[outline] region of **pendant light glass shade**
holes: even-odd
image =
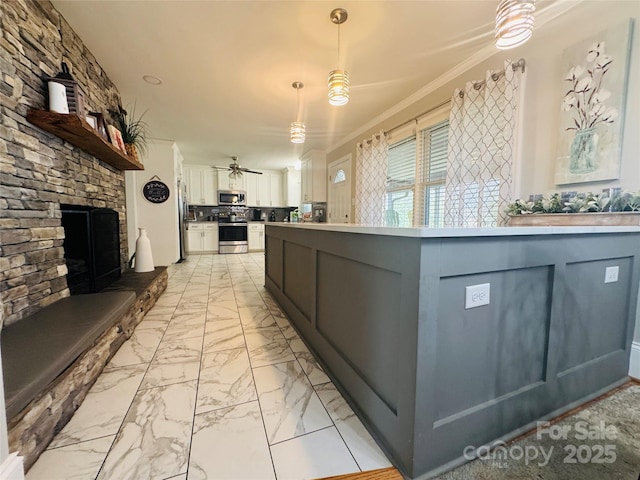
[[[501,0],[497,8],[496,15],[495,40],[497,48],[504,50],[514,48],[521,45],[527,41],[532,35],[534,24],[535,0]]]
[[[299,121],[299,109],[300,111],[299,95],[300,91],[305,85],[301,82],[293,82],[292,86],[296,91],[296,120],[290,124],[290,141],[295,144],[300,144],[305,142],[306,134],[306,127],[304,123]]]
[[[343,70],[334,70],[330,72],[328,79],[328,99],[330,104],[336,106],[345,105],[349,100],[349,75],[347,71]]]
[[[305,142],[306,132],[306,128],[303,122],[291,122],[290,129],[290,139],[292,143],[300,144]]]
[[[330,72],[328,78],[328,100],[330,105],[337,106],[346,105],[349,101],[349,75],[346,70],[336,69]],[[338,26],[338,65],[340,65],[340,25],[347,21],[348,16],[348,12],[341,8],[337,8],[331,11],[330,16],[331,21]]]

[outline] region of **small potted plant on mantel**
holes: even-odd
[[[136,119],[135,114],[135,105],[133,108],[130,115],[120,105],[117,111],[109,110],[116,122],[116,127],[120,130],[125,146],[127,154],[136,161],[140,162],[138,151],[142,154],[146,153],[148,129],[148,125],[142,119],[146,111]]]
[[[517,200],[507,206],[506,212],[509,216],[508,225],[513,226],[640,226],[640,192],[619,191],[610,196],[606,191],[600,194],[586,193],[574,193],[570,195],[555,193],[547,197],[539,195],[531,197],[529,201]]]

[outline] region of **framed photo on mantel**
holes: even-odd
[[[116,127],[112,125],[108,125],[107,127],[111,143],[123,153],[126,155],[127,154],[123,139],[120,131]]]
[[[103,114],[100,112],[89,112],[86,117],[87,122],[89,123],[104,140],[108,142],[110,141],[109,134],[108,136],[106,125]]]
[[[562,57],[562,98],[559,107],[561,117],[556,160],[555,184],[559,185],[614,180],[619,178],[630,51],[630,35],[634,22],[630,19],[587,38],[565,50]]]

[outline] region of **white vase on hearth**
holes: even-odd
[[[154,270],[154,265],[150,240],[147,235],[145,228],[139,228],[139,235],[136,242],[135,263],[134,271],[138,273],[145,272],[149,272]]]

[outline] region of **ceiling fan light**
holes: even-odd
[[[496,11],[495,42],[497,48],[504,50],[514,48],[521,45],[527,41],[532,35],[534,24],[535,0],[501,0]]]
[[[330,72],[328,79],[328,99],[330,104],[336,106],[345,105],[349,100],[349,75],[347,71],[343,70],[334,70]]]
[[[306,127],[304,123],[295,121],[291,123],[290,128],[290,138],[291,142],[296,144],[300,144],[305,142],[306,134]]]

